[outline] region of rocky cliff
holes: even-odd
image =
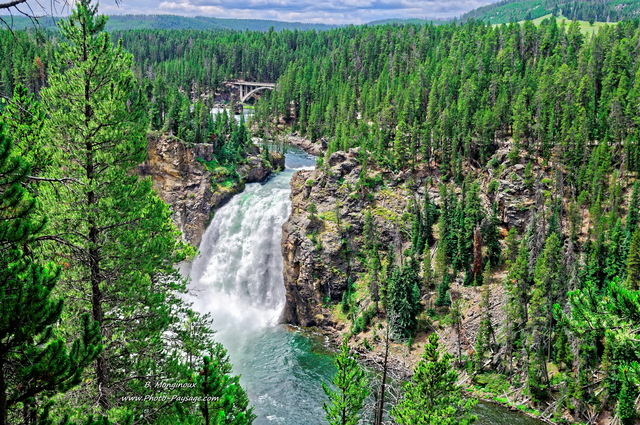
[[[138,167],[138,173],[143,176],[150,176],[156,189],[163,200],[171,206],[173,219],[182,233],[184,240],[195,246],[199,245],[202,236],[214,212],[233,196],[244,188],[244,184],[263,181],[275,170],[284,168],[284,156],[272,152],[268,161],[264,160],[258,147],[254,147],[251,153],[236,170],[237,176],[231,176],[225,169],[218,171],[209,169],[205,164],[213,159],[213,146],[209,144],[196,144],[188,146],[180,140],[170,135],[153,133],[148,136],[148,161]]]
[[[284,258],[284,273],[287,298],[282,321],[303,326],[327,326],[334,323],[331,311],[327,306],[340,301],[349,279],[355,279],[362,270],[362,265],[353,254],[360,248],[364,213],[367,208],[373,209],[383,245],[398,242],[397,233],[404,228],[401,217],[409,195],[409,188],[397,186],[398,178],[390,173],[375,169],[370,170],[370,179],[386,179],[393,186],[393,190],[373,190],[358,184],[362,167],[358,162],[356,149],[349,152],[336,152],[328,160],[326,166],[310,171],[299,171],[293,177],[291,183],[292,214],[283,227],[282,247]]]
[[[282,320],[287,323],[303,326],[318,326],[335,334],[348,331],[351,324],[340,311],[340,302],[350,280],[354,282],[358,300],[356,311],[366,311],[372,302],[367,293],[365,269],[361,252],[363,241],[364,216],[366,211],[372,212],[382,251],[392,246],[397,254],[410,247],[412,215],[408,204],[413,200],[419,203],[426,192],[435,204],[440,204],[439,186],[443,181],[438,168],[433,164],[421,164],[412,171],[408,170],[397,173],[368,164],[364,173],[358,150],[333,153],[318,170],[296,172],[291,182],[292,214],[283,227],[282,247],[284,259],[284,275],[287,298]],[[497,169],[475,170],[469,167],[468,172],[482,187],[481,199],[487,212],[494,201],[498,203],[501,231],[504,237],[508,228],[515,227],[521,232],[528,223],[530,214],[535,205],[532,187],[523,165],[509,163],[505,150],[496,152],[496,162],[503,164]],[[461,282],[453,282],[450,295],[461,300],[463,314],[461,330],[462,350],[472,350],[480,319],[478,308],[481,296],[481,289],[461,286]],[[492,285],[490,301],[495,327],[501,326],[505,296],[499,285]],[[443,328],[441,334],[444,343],[453,352],[458,340],[450,328]],[[376,341],[370,329],[352,337],[353,344]],[[549,173],[541,166],[534,164],[531,170],[539,181]],[[424,307],[432,305],[436,294],[432,289],[423,296]],[[418,356],[407,357],[405,362],[409,368]],[[416,343],[423,337],[418,335]]]
[[[296,172],[291,182],[292,213],[283,227],[282,245],[286,299],[283,321],[301,326],[317,326],[339,343],[345,336],[364,361],[375,367],[381,367],[388,332],[388,313],[394,281],[387,272],[389,260],[396,266],[413,254],[410,250],[416,208],[427,193],[432,202],[441,208],[440,187],[445,184],[451,197],[444,220],[449,217],[448,233],[463,231],[474,211],[484,210],[473,228],[472,243],[466,246],[456,235],[457,254],[466,249],[469,270],[479,259],[481,277],[467,283],[483,282],[479,287],[463,285],[465,273],[453,270],[443,252],[437,223],[433,228],[435,239],[429,249],[418,254],[422,261],[418,275],[421,306],[412,338],[390,342],[390,355],[393,367],[401,379],[415,367],[428,334],[435,332],[460,367],[461,380],[480,397],[487,397],[517,407],[538,409],[546,421],[582,422],[588,409],[594,423],[614,424],[614,402],[597,406],[573,399],[565,403],[564,385],[572,385],[574,378],[571,374],[581,367],[581,357],[574,357],[572,365],[547,359],[542,364],[550,386],[544,400],[536,400],[531,393],[531,383],[537,377],[520,340],[514,345],[514,322],[528,314],[517,309],[524,283],[530,318],[537,313],[531,308],[545,270],[546,252],[556,252],[556,270],[575,273],[594,257],[576,247],[602,243],[603,210],[631,217],[632,178],[622,178],[616,171],[609,177],[610,203],[598,201],[590,210],[584,200],[590,193],[564,193],[568,176],[565,169],[552,158],[520,157],[511,155],[506,141],[482,168],[474,161],[461,163],[456,174],[445,179],[436,163],[423,163],[397,173],[376,166],[359,151],[337,152],[324,159],[316,170]],[[502,262],[484,269],[482,261],[489,257],[489,239],[502,245]],[[371,217],[378,238],[377,249],[365,249],[365,217]],[[606,374],[606,365],[593,369],[599,383]],[[497,230],[488,217],[494,204],[497,212]],[[513,273],[530,273],[528,280],[508,275],[510,266]],[[612,242],[609,258],[615,258],[618,246]],[[577,280],[566,278],[567,288],[576,288]],[[481,229],[490,229],[494,239],[485,238]],[[562,234],[562,245],[549,243],[558,240],[557,234]],[[604,270],[598,263],[592,263],[595,271]],[[613,233],[620,230],[621,222],[617,221]],[[412,301],[405,295],[403,308]],[[375,292],[381,294],[379,303],[375,301]],[[386,254],[393,247],[395,258]],[[435,270],[426,274],[428,264]]]

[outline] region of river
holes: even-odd
[[[241,381],[258,416],[254,425],[326,425],[322,404],[326,399],[320,383],[330,381],[335,370],[331,354],[323,337],[277,324],[284,305],[285,295],[282,270],[281,227],[290,214],[289,183],[295,170],[314,167],[316,160],[300,151],[291,150],[286,155],[286,169],[263,183],[248,184],[244,190],[218,211],[204,235],[200,248],[201,256],[192,264],[190,289],[198,296],[193,300],[195,309],[204,313],[211,313],[217,333],[217,338],[228,350],[234,373],[241,375]],[[476,409],[480,419],[477,424],[539,425],[538,422],[493,405],[483,404]]]
[[[254,115],[254,109],[245,107],[241,114],[233,114],[237,122],[240,122],[242,117],[244,117],[244,121],[247,122],[249,118]],[[210,113],[215,117],[220,114],[224,112],[225,113],[229,113],[231,108],[215,107],[210,109]]]

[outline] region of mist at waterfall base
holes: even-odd
[[[241,375],[241,382],[248,394],[257,418],[253,424],[315,425],[326,424],[322,405],[326,400],[321,383],[330,381],[335,373],[332,356],[324,338],[277,324],[285,302],[281,246],[282,226],[290,214],[290,181],[295,169],[312,168],[315,164],[314,158],[296,149],[290,149],[286,156],[286,169],[263,183],[248,184],[243,192],[235,196],[224,206],[217,211],[202,240],[199,257],[190,268],[192,301],[196,310],[213,315],[216,338],[228,350],[234,373]],[[502,407],[483,404],[477,409],[480,416],[479,424],[533,425],[539,422],[509,412]]]

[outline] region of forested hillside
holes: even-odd
[[[628,19],[634,19],[640,17],[640,2],[635,0],[512,0],[505,0],[478,8],[466,13],[460,17],[462,21],[476,19],[493,24],[498,24],[531,20],[550,14],[558,17],[563,16],[571,20],[576,20],[602,22],[616,22]]]
[[[150,179],[141,179],[133,170],[147,158],[148,101],[132,69],[132,57],[104,31],[106,20],[89,1],[78,1],[71,16],[61,22],[59,42],[19,34],[17,39],[3,30],[3,77],[3,96],[9,84],[15,90],[9,101],[3,97],[0,131],[0,424],[130,424],[136,421],[171,424],[210,420],[210,416],[236,424],[251,423],[254,418],[246,395],[233,374],[224,348],[213,340],[210,318],[194,312],[182,298],[186,285],[175,265],[194,256],[194,249],[181,243],[168,207],[152,188]],[[247,139],[236,134],[245,127],[227,121],[224,129],[216,122],[217,129],[240,145]],[[27,82],[36,95],[15,81],[16,77]],[[36,65],[37,76],[26,69]],[[240,147],[230,154],[241,155]]]
[[[65,304],[65,315],[92,314],[84,327],[60,329],[60,337],[72,341],[85,334],[78,369],[97,359],[95,380],[129,385],[126,359],[134,352],[150,353],[135,368],[175,367],[167,351],[158,354],[146,343],[175,328],[175,315],[145,317],[142,297],[158,307],[181,304],[162,290],[143,292],[138,288],[181,287],[172,277],[172,264],[189,252],[169,238],[170,224],[140,221],[148,211],[129,207],[118,187],[130,184],[142,204],[168,216],[145,184],[133,181],[128,171],[139,160],[140,136],[148,129],[170,132],[189,142],[213,141],[217,152],[215,165],[231,166],[242,159],[248,129],[227,118],[212,119],[208,109],[223,81],[232,78],[278,82],[257,104],[254,131],[261,136],[290,130],[328,147],[316,170],[293,178],[293,217],[285,227],[285,279],[289,292],[290,321],[327,326],[341,323],[366,352],[385,342],[375,331],[388,321],[397,343],[409,344],[434,330],[457,336],[456,362],[475,386],[498,382],[501,391],[559,421],[633,424],[638,416],[640,293],[640,118],[640,28],[637,20],[603,28],[591,39],[581,34],[578,24],[560,25],[552,18],[538,26],[528,23],[493,26],[475,21],[463,24],[348,27],[322,32],[175,32],[144,30],[112,34],[123,43],[112,45],[108,36],[96,35],[95,42],[120,69],[117,73],[105,65],[103,103],[71,103],[89,66],[76,47],[87,41],[70,28],[63,32],[66,42],[52,34],[0,33],[0,92],[16,101],[2,111],[18,151],[33,169],[9,166],[10,183],[28,182],[29,196],[16,189],[2,191],[13,206],[15,197],[38,198],[33,220],[37,224],[49,217],[50,234],[37,227],[7,238],[18,257],[37,253],[21,264],[45,275],[48,288],[61,268],[60,286],[74,295]],[[123,419],[136,405],[103,405],[122,389],[86,382],[71,409],[92,401],[98,413],[113,407]],[[474,306],[481,323],[466,335],[468,350],[462,351],[461,330],[471,290],[488,294]],[[124,248],[161,250],[140,272],[121,255]],[[98,122],[111,107],[123,121],[112,133]],[[121,204],[128,215],[114,218],[94,207]],[[95,157],[81,144],[85,133],[95,137]],[[125,331],[128,316],[136,318],[135,337]],[[120,300],[132,297],[132,308],[121,312]],[[56,304],[47,323],[54,323],[61,307]],[[150,231],[161,246],[144,244]],[[95,323],[104,324],[100,345]],[[124,274],[129,280],[109,286]],[[162,424],[161,411],[153,419]]]

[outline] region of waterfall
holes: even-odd
[[[232,198],[230,202],[218,210],[203,237],[200,247],[200,255],[193,264],[191,270],[191,288],[195,293],[194,307],[199,311],[211,313],[217,332],[217,339],[230,349],[242,342],[243,336],[249,337],[259,330],[277,323],[285,302],[285,293],[282,273],[281,228],[288,217],[290,209],[289,190],[290,171],[276,176],[264,184],[249,184],[242,193]]]
[[[300,152],[287,156],[287,169],[262,184],[248,184],[243,192],[233,197],[230,202],[218,210],[202,239],[199,256],[190,268],[190,298],[196,310],[212,315],[217,340],[227,348],[235,373],[241,375],[241,381],[258,416],[253,425],[326,425],[322,404],[326,399],[320,383],[330,381],[335,370],[331,358],[324,348],[324,338],[298,332],[292,332],[277,324],[284,306],[285,294],[282,270],[281,227],[290,214],[289,183],[294,169],[311,168],[313,159]],[[537,425],[538,422],[489,405],[481,405],[475,411],[480,417],[479,423],[490,424]]]

